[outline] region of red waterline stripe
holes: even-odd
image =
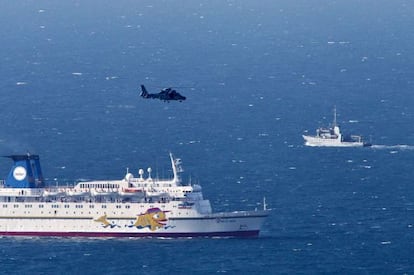
[[[86,232],[0,232],[0,235],[5,236],[27,236],[62,237],[101,237],[105,238],[110,237],[135,237],[139,238],[152,237],[171,238],[190,237],[256,237],[260,234],[258,230],[254,230],[252,231],[245,231],[223,232],[202,232],[180,233],[118,233]]]

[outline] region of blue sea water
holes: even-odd
[[[414,130],[414,58],[413,49],[414,4],[410,0],[322,1],[249,1],[245,0],[211,1],[134,1],[130,0],[112,1],[31,1],[2,1],[0,5],[1,117],[0,151],[2,155],[30,152],[40,154],[44,173],[51,184],[66,184],[81,179],[123,178],[127,168],[134,171],[149,166],[160,176],[170,176],[168,151],[183,159],[186,179],[201,184],[215,211],[227,211],[261,208],[263,196],[272,210],[258,239],[129,239],[0,238],[1,273],[40,274],[123,274],[132,273],[155,274],[229,273],[274,274],[282,273],[409,274],[414,272],[414,193],[413,182]],[[303,146],[302,133],[330,123],[334,105],[338,111],[338,120],[344,131],[363,135],[375,145],[371,148],[312,148]],[[152,92],[167,86],[174,86],[189,99],[183,103],[139,99],[139,84],[145,84]],[[0,173],[5,177],[10,167],[9,159],[0,161]]]

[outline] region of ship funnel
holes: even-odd
[[[28,154],[24,155],[16,155],[4,156],[10,158],[15,162],[11,169],[5,182],[6,187],[13,188],[40,188],[45,186],[42,172],[40,164],[40,159],[38,155],[32,155]]]

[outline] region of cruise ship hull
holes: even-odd
[[[254,237],[258,236],[261,227],[267,215],[267,211],[245,211],[247,212],[221,213],[198,217],[168,218],[164,224],[151,228],[151,226],[134,226],[135,217],[125,218],[108,217],[109,224],[98,222],[92,217],[26,217],[0,217],[0,235],[7,236],[45,236],[68,237]]]

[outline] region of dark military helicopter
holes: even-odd
[[[142,91],[140,95],[142,97],[147,99],[150,98],[155,99],[159,99],[168,102],[172,100],[177,101],[183,102],[182,101],[186,100],[186,97],[181,95],[175,90],[171,88],[163,88],[159,93],[151,94],[147,91],[144,85],[141,85],[141,89]]]

